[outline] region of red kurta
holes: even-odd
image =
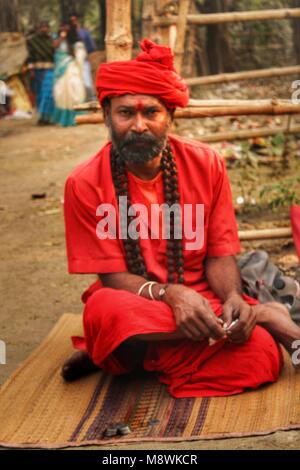
[[[238,346],[223,340],[210,348],[206,340],[199,343],[185,340],[149,344],[144,362],[145,369],[160,372],[160,380],[168,385],[170,392],[177,397],[238,394],[247,388],[255,388],[263,383],[277,380],[281,365],[281,354],[276,342],[263,328],[256,327],[250,339],[244,344]],[[170,142],[178,169],[180,200],[181,206],[190,203],[194,209],[197,204],[204,204],[204,246],[191,250],[184,249],[184,272],[185,284],[205,296],[210,302],[212,309],[217,315],[221,315],[221,302],[211,290],[204,276],[204,260],[206,256],[226,256],[236,254],[240,248],[229,183],[224,162],[211,148],[200,143],[179,137],[170,135]],[[67,252],[70,273],[107,273],[127,271],[122,240],[116,239],[99,240],[96,229],[101,217],[96,215],[98,205],[105,203],[113,204],[118,215],[118,207],[110,167],[110,142],[97,155],[75,169],[67,180],[65,194],[65,213]],[[138,334],[176,331],[176,326],[171,308],[163,302],[151,301],[126,291],[102,288],[98,281],[82,296],[85,302],[84,321],[85,341],[73,340],[76,347],[85,347],[95,363],[113,373],[123,373],[130,370],[130,362],[121,364],[112,353],[125,339]],[[142,239],[140,243],[148,272],[159,282],[167,282],[166,241],[160,235],[160,239]],[[150,212],[151,203],[164,203],[162,173],[149,181],[140,180],[128,171],[129,187],[132,203],[144,203]],[[184,246],[191,242],[183,234]],[[195,218],[193,213],[193,228],[195,231]],[[257,303],[251,299],[247,298],[248,303]]]

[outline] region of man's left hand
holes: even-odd
[[[227,299],[223,305],[222,320],[227,324],[227,328],[234,320],[238,319],[238,322],[231,328],[226,331],[227,334],[230,341],[234,343],[239,344],[246,342],[250,336],[256,324],[256,317],[255,310],[248,305],[239,294],[234,294]]]

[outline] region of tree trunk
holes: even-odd
[[[206,49],[208,61],[209,66],[210,74],[216,74],[222,71],[221,57],[220,53],[219,40],[219,25],[214,24],[212,25],[207,25],[206,30]],[[206,0],[204,6],[204,12],[207,13],[220,12],[220,0]]]
[[[235,69],[235,64],[234,55],[230,43],[230,38],[227,25],[223,24],[219,25],[220,35],[220,47],[222,62],[222,68],[224,72],[234,72],[236,68]],[[229,8],[229,0],[222,0],[222,10],[227,12]]]
[[[141,39],[142,29],[142,2],[139,0],[133,0],[131,1],[132,7],[132,13],[131,17],[132,25],[132,30],[134,45],[134,47],[137,47]]]
[[[0,32],[19,32],[20,30],[19,8],[18,4],[18,0],[0,0],[0,12],[1,10],[0,19]]]
[[[295,51],[297,64],[300,64],[300,19],[296,18],[293,21],[293,36]],[[300,0],[294,0],[293,7],[298,8],[300,8]]]
[[[216,74],[222,72],[232,72],[235,70],[234,57],[230,47],[230,41],[227,26],[226,24],[211,24],[207,26],[207,53],[211,74]],[[206,13],[219,13],[228,11],[230,4],[227,0],[206,0],[204,7]]]
[[[105,43],[106,45],[106,58],[108,62],[111,61],[127,60],[131,59],[132,51],[131,17],[131,9],[130,0],[120,0],[117,2],[114,0],[106,0],[107,19]]]
[[[105,47],[106,24],[106,1],[104,0],[98,0],[99,12],[100,21],[99,22],[99,41],[100,49],[104,49]]]

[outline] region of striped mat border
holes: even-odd
[[[277,430],[300,429],[300,374],[294,371],[287,360],[279,381],[274,384],[265,386],[257,390],[230,397],[176,399],[170,396],[165,385],[160,384],[154,374],[146,373],[133,374],[115,377],[100,372],[73,383],[64,383],[60,376],[61,365],[72,351],[70,336],[82,334],[81,316],[70,314],[64,314],[49,335],[2,387],[0,391],[0,445],[7,447],[59,448],[90,445],[120,444],[130,442],[157,441],[177,441],[249,436],[272,433]],[[109,425],[121,422],[128,424],[131,430],[130,434],[108,439],[104,437],[105,430]]]

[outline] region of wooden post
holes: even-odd
[[[177,71],[180,74],[183,60],[185,40],[186,27],[187,23],[187,15],[188,13],[190,0],[180,0],[179,5],[178,18],[179,18],[177,26],[177,32],[175,46],[174,50],[175,60],[174,60]]]
[[[130,0],[118,0],[118,3],[114,0],[106,0],[106,34],[105,38],[106,50],[106,62],[126,60],[130,60],[132,55],[132,47],[131,18],[130,12],[131,10],[131,4]]]

